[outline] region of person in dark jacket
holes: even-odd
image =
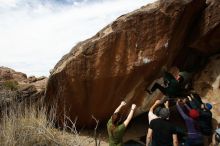
[[[182,88],[186,89],[187,90],[192,90],[193,89],[192,86],[192,73],[185,71],[181,71],[183,72],[179,72],[179,82],[181,82]]]
[[[190,104],[192,107],[192,108],[196,109],[200,109],[203,103],[203,102],[199,94],[195,93],[190,94],[189,96],[187,96],[190,102]]]
[[[199,126],[203,135],[204,135],[204,143],[205,145],[209,145],[211,143],[212,139],[213,132],[212,119],[212,112],[210,111],[212,107],[212,105],[208,103],[206,103],[201,106],[201,110],[199,110],[200,115],[199,117],[199,121],[198,119]]]
[[[156,90],[157,89],[158,89],[165,95],[170,98],[177,97],[185,97],[190,94],[189,90],[185,88],[186,86],[186,84],[184,80],[184,77],[180,75],[178,69],[174,69],[170,72],[164,71],[164,77],[163,75],[164,81],[164,86],[160,85],[159,83],[155,83],[149,92],[149,90],[147,90],[150,94]]]
[[[191,107],[199,111],[198,125],[199,125],[200,130],[204,137],[204,143],[205,145],[209,145],[211,143],[212,139],[213,132],[212,119],[212,111],[211,113],[212,105],[209,103],[200,103],[200,101],[193,96],[188,96],[188,98],[190,102]]]
[[[146,142],[146,146],[178,146],[178,141],[176,127],[166,119],[170,118],[169,117],[170,113],[168,108],[160,108],[160,109],[158,112],[158,117],[151,120],[147,133]],[[156,101],[155,104],[159,104],[157,103],[161,101]]]
[[[184,103],[185,108],[187,109],[189,113],[187,114],[184,112],[180,104],[179,105],[180,101],[179,99],[176,104],[177,109],[180,114],[184,120],[187,128],[187,133],[188,133],[185,145],[188,146],[204,146],[203,143],[203,137],[199,130],[197,126],[197,121],[199,116],[199,112],[197,110],[193,109],[191,109],[188,105]]]

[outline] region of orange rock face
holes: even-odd
[[[195,18],[205,5],[205,0],[162,0],[153,4],[146,5],[140,9],[128,14],[122,16],[99,32],[93,37],[76,45],[71,51],[60,60],[51,73],[48,83],[46,93],[46,103],[52,103],[52,101],[58,101],[58,113],[62,115],[64,111],[65,104],[65,113],[73,120],[78,116],[78,124],[82,126],[91,125],[95,122],[91,118],[92,115],[101,121],[106,121],[111,115],[114,110],[119,104],[121,100],[125,100],[129,103],[135,103],[141,108],[144,99],[146,104],[151,104],[152,97],[147,97],[144,91],[144,87],[152,82],[158,75],[163,66],[169,68],[180,49],[182,48],[187,34]]]
[[[191,47],[196,49],[204,53],[209,55],[220,51],[220,1],[218,0],[209,0],[207,1],[208,5],[207,8],[203,11],[201,17],[196,25],[193,36],[193,40],[190,46]]]

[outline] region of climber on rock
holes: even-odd
[[[170,72],[164,71],[164,77],[163,75],[164,81],[164,86],[160,85],[159,83],[155,83],[151,89],[149,90],[147,89],[146,91],[151,94],[153,92],[157,89],[158,89],[166,96],[170,98],[178,97],[183,98],[190,94],[190,91],[186,88],[186,84],[188,83],[185,83],[183,75],[182,76],[179,72],[179,69],[175,67],[173,67]]]

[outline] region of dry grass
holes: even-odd
[[[91,143],[95,143],[93,138],[91,138],[84,136],[80,136],[75,127],[75,123],[72,123],[72,126],[70,127],[66,125],[64,128],[66,130],[60,130],[55,127],[55,117],[56,113],[54,109],[47,115],[46,109],[40,101],[40,103],[36,103],[32,105],[21,103],[15,103],[8,108],[7,108],[2,112],[0,126],[0,146],[84,146],[91,145]]]

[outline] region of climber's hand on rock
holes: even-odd
[[[136,107],[136,104],[132,104],[131,108],[133,111]]]
[[[123,106],[127,104],[126,103],[125,101],[121,101],[121,105]]]

